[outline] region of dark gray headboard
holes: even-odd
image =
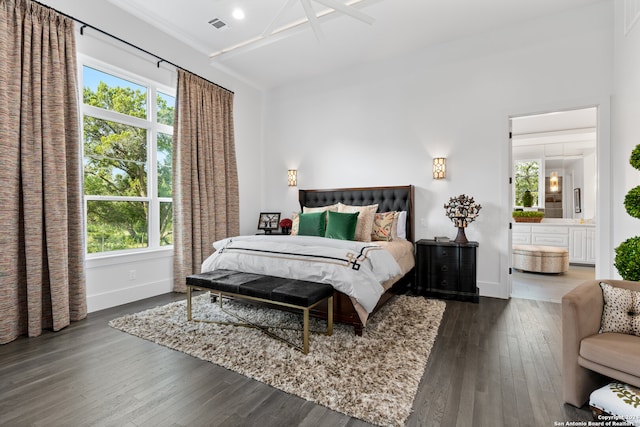
[[[414,188],[411,184],[407,186],[373,187],[363,188],[353,188],[310,190],[299,190],[299,200],[301,208],[305,206],[310,207],[317,207],[329,205],[341,202],[344,204],[361,206],[374,204],[378,204],[378,212],[399,211],[407,211],[407,216],[406,227],[408,240],[414,242],[414,215],[413,208]]]

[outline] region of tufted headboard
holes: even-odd
[[[378,212],[399,211],[407,211],[406,227],[408,240],[414,242],[414,215],[413,208],[414,188],[411,184],[407,186],[373,187],[361,188],[353,188],[310,190],[299,190],[299,200],[301,208],[305,206],[310,207],[319,207],[334,204],[340,202],[344,204],[361,206],[374,204],[378,204]]]

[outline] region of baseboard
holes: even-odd
[[[152,282],[111,291],[87,296],[87,308],[88,312],[92,312],[105,309],[159,295],[167,293],[172,291],[173,279],[161,280],[163,281]]]
[[[477,285],[479,289],[480,296],[490,297],[497,298],[505,299],[509,299],[509,293],[504,285],[498,282],[484,282],[478,281]]]

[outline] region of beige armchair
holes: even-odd
[[[563,387],[563,400],[579,408],[588,401],[590,393],[610,380],[615,379],[640,388],[640,336],[616,333],[598,334],[603,308],[603,295],[599,283],[604,282],[616,287],[640,291],[640,283],[620,280],[593,280],[582,284],[562,297]]]

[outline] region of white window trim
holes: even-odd
[[[84,206],[83,220],[86,239],[87,211],[87,201],[94,200],[119,201],[141,201],[149,203],[148,233],[148,246],[144,248],[127,249],[94,253],[88,253],[85,245],[85,259],[111,258],[115,256],[126,256],[148,252],[173,251],[173,245],[160,246],[160,202],[173,202],[172,198],[157,196],[157,132],[173,136],[173,127],[157,122],[157,109],[155,103],[158,92],[176,97],[176,90],[153,80],[130,72],[86,55],[78,54],[78,76],[80,115],[80,135],[84,141],[84,117],[86,115],[100,119],[112,121],[147,130],[147,197],[100,196],[88,195],[83,194]],[[139,85],[147,88],[147,118],[143,119],[112,111],[84,104],[82,92],[84,87],[83,80],[83,65]],[[84,160],[84,142],[82,146],[82,157]]]

